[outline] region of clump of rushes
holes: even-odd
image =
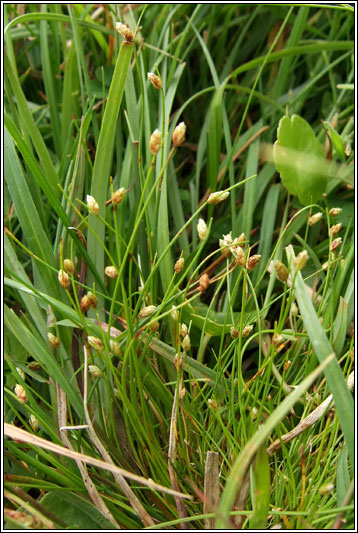
[[[112,193],[111,200],[112,200],[112,204],[117,205],[119,205],[122,201],[127,191],[126,190],[124,187],[122,187]]]
[[[247,270],[253,270],[260,260],[261,259],[261,255],[255,254],[247,259],[246,266]]]
[[[229,191],[216,191],[218,192],[211,193],[208,198],[207,203],[208,201],[208,204],[214,205],[219,203],[225,200],[229,195],[230,194]]]
[[[339,215],[342,211],[342,209],[338,207],[334,208],[331,208],[329,211],[329,215],[331,216],[335,216]]]
[[[29,418],[29,424],[31,428],[34,432],[38,432],[39,428],[39,421],[35,415],[31,414]]]
[[[205,240],[207,238],[208,234],[208,229],[207,225],[203,219],[201,218],[200,218],[197,225],[197,229],[198,235],[201,240]]]
[[[94,215],[98,215],[99,213],[99,206],[95,199],[95,198],[90,195],[87,195],[86,197],[86,201],[87,207],[90,213]]]
[[[49,332],[48,334],[47,332],[47,338],[49,342],[53,348],[58,348],[60,344],[60,341],[56,336]]]
[[[98,352],[102,352],[104,348],[103,344],[102,344],[101,340],[96,337],[92,336],[88,336],[88,342],[92,348],[93,348]]]
[[[154,155],[156,155],[159,151],[161,147],[162,140],[162,136],[160,131],[158,130],[160,129],[157,129],[151,134],[149,148],[150,148],[150,152]]]
[[[68,274],[63,270],[61,268],[58,273],[58,280],[60,284],[64,289],[68,289],[70,285],[70,282]]]
[[[117,356],[120,356],[121,354],[121,348],[119,343],[118,342],[111,339],[110,342],[110,349],[113,354]]]
[[[294,266],[297,271],[303,269],[305,266],[308,260],[309,256],[306,250],[302,250],[297,256],[294,261]]]
[[[246,337],[251,333],[253,329],[253,325],[249,325],[245,326],[242,332],[242,337]]]
[[[114,279],[118,277],[118,272],[115,266],[111,265],[110,265],[106,267],[104,272],[106,276]]]
[[[26,392],[24,388],[20,384],[16,384],[14,391],[15,394],[18,400],[21,404],[25,404],[27,401],[28,400]]]
[[[221,251],[222,255],[227,258],[231,255],[230,247],[232,246],[233,242],[231,232],[229,234],[223,235],[223,239],[219,239],[219,244]]]
[[[93,376],[97,378],[102,378],[103,376],[103,372],[95,365],[89,365],[88,368],[89,373]]]
[[[150,316],[155,312],[156,308],[157,307],[153,305],[149,305],[141,309],[139,313],[139,318],[145,318]]]
[[[176,274],[181,273],[184,267],[184,259],[185,258],[181,257],[176,262],[174,266],[174,270]]]
[[[133,41],[134,36],[133,32],[127,25],[117,21],[115,26],[118,33],[122,36],[125,41],[129,42],[129,43]]]
[[[330,235],[334,237],[341,229],[343,224],[339,223],[338,224],[332,225],[330,229]]]
[[[332,252],[338,248],[341,244],[342,243],[342,239],[343,238],[339,237],[335,239],[334,239],[331,245],[331,248],[330,248]]]
[[[173,132],[172,137],[172,141],[174,146],[176,147],[181,145],[185,140],[186,126],[184,122],[180,122],[176,127]]]
[[[74,272],[74,264],[72,260],[68,259],[64,259],[63,265],[64,269],[65,270],[67,274],[72,275]]]
[[[203,293],[206,291],[210,284],[210,279],[207,273],[205,273],[200,277],[199,282],[199,290],[202,294]]]
[[[322,212],[318,212],[308,218],[308,225],[311,226],[315,225],[317,223],[321,220],[322,216]]]
[[[274,265],[274,267],[276,271],[277,278],[284,283],[287,281],[289,274],[287,267],[280,261],[279,260],[275,260]]]
[[[186,352],[190,351],[191,347],[191,343],[189,335],[188,334],[183,338],[182,342],[182,346],[184,351]]]
[[[160,78],[155,74],[151,72],[149,72],[147,73],[148,79],[153,86],[154,87],[159,90],[163,89],[162,88],[162,82]]]

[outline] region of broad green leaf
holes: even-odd
[[[280,119],[277,135],[277,140],[274,145],[273,152],[273,156],[276,167],[281,176],[282,182],[290,194],[297,195],[302,204],[307,205],[318,201],[326,189],[327,181],[327,175],[321,170],[321,166],[324,167],[325,159],[325,153],[323,148],[317,139],[312,128],[304,119],[297,115],[290,117],[286,116]]]
[[[114,525],[90,502],[77,494],[71,492],[57,491],[53,491],[46,494],[41,501],[41,505],[50,510],[71,526],[71,529],[87,530],[92,529],[102,530],[115,529]]]
[[[329,133],[332,144],[339,158],[343,161],[345,161],[346,157],[345,152],[345,148],[343,140],[336,130],[333,128],[329,122],[324,121],[323,123],[327,129]]]
[[[339,455],[337,465],[337,475],[336,479],[337,497],[337,504],[340,508],[344,499],[350,483],[350,477],[348,467],[348,449],[346,444],[342,449]]]
[[[260,529],[265,529],[267,521],[267,516],[269,511],[270,497],[270,470],[269,466],[268,455],[264,446],[261,446],[257,452],[254,470],[254,489],[253,514],[249,525],[249,529],[259,530]]]
[[[220,336],[224,333],[230,333],[230,328],[236,325],[227,321],[227,312],[217,312],[213,310],[209,311],[208,306],[202,303],[197,303],[193,305],[189,304],[183,308],[183,318],[186,323],[192,322],[195,326],[199,328],[200,330],[204,328],[206,333],[212,336]],[[256,316],[254,313],[245,313],[244,323],[249,322],[249,316],[252,320]],[[240,317],[240,312],[234,312],[233,315],[236,323]]]
[[[322,363],[334,352],[318,317],[312,301],[308,294],[300,271],[296,272],[294,268],[294,261],[295,257],[292,245],[290,245],[286,248],[286,252],[290,268],[291,277],[295,280],[294,287],[297,301],[305,328],[312,344],[313,349],[318,359]],[[328,387],[334,398],[337,414],[347,443],[349,456],[353,466],[355,457],[354,450],[354,407],[353,400],[337,358],[336,356],[325,369],[325,374]]]

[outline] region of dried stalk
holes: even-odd
[[[283,435],[280,439],[276,439],[266,450],[269,455],[271,455],[281,448],[282,443],[285,443],[290,441],[299,435],[308,428],[317,422],[324,414],[330,405],[333,406],[334,404],[333,400],[333,396],[334,395],[330,394],[325,401],[320,404],[313,412],[304,419],[294,428],[289,432]],[[354,372],[352,372],[348,378],[347,384],[350,390],[354,387]]]

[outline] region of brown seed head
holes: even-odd
[[[116,30],[118,31],[125,41],[129,42],[129,43],[133,41],[134,36],[133,32],[127,25],[120,22],[116,22]]]
[[[186,126],[184,122],[180,122],[176,127],[173,132],[172,137],[172,141],[175,147],[176,146],[180,146],[185,140]]]
[[[333,251],[337,249],[341,244],[342,243],[342,239],[343,238],[339,237],[335,239],[334,239],[331,245],[331,251]]]
[[[182,271],[184,267],[184,258],[182,257],[176,261],[174,268],[175,273],[177,274],[181,272],[183,272]]]
[[[280,261],[276,260],[274,263],[274,267],[276,271],[277,277],[278,279],[284,283],[287,281],[289,275],[287,267]]]
[[[155,74],[151,72],[148,72],[147,75],[150,82],[155,88],[159,90],[162,89],[162,82],[160,78]]]
[[[118,277],[118,272],[115,266],[111,265],[105,268],[105,275],[109,277],[114,279]]]
[[[70,282],[68,274],[64,271],[63,270],[59,270],[58,275],[58,280],[60,284],[64,289],[68,289],[70,285]]]
[[[296,270],[300,270],[303,269],[306,264],[308,260],[309,256],[306,250],[304,250],[300,252],[295,259],[294,264],[294,266]]]
[[[246,265],[247,270],[253,270],[260,260],[261,259],[261,255],[255,254],[248,258]]]
[[[123,186],[116,191],[114,191],[111,198],[112,202],[112,204],[117,205],[119,205],[122,201],[127,191],[126,190]]]
[[[151,134],[150,141],[150,146],[149,144],[150,152],[154,155],[156,155],[159,151],[161,147],[162,139],[161,132],[157,129]]]
[[[202,294],[203,293],[206,291],[210,284],[210,279],[207,273],[205,273],[200,277],[199,282],[199,290]]]
[[[68,259],[64,259],[64,264],[63,262],[64,270],[70,275],[72,275],[74,272],[74,264],[72,260]]]

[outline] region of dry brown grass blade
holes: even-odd
[[[176,427],[177,417],[177,389],[175,389],[172,410],[171,419],[169,440],[168,461],[168,469],[171,482],[172,486],[174,490],[178,490],[178,485],[176,480],[175,473],[173,466],[175,459],[176,443],[177,431]],[[181,499],[176,497],[175,496],[175,501],[178,513],[179,518],[185,519],[187,515],[185,508]],[[181,529],[186,529],[185,523],[180,524]]]
[[[74,460],[78,460],[113,473],[119,474],[126,478],[134,481],[150,488],[153,490],[160,491],[170,495],[182,498],[192,499],[192,496],[184,494],[158,484],[151,480],[142,477],[127,471],[114,465],[81,453],[69,450],[62,446],[60,446],[40,437],[38,437],[20,428],[8,423],[4,423],[4,435],[16,440],[30,444],[60,455],[66,456]]]
[[[327,397],[327,399],[323,402],[294,428],[290,431],[282,436],[280,439],[276,439],[266,450],[269,455],[273,455],[276,451],[280,449],[282,444],[290,441],[299,435],[308,428],[317,422],[324,414],[327,410],[330,405],[332,406],[334,405],[333,398],[332,394]],[[347,384],[350,390],[354,387],[354,372],[352,372],[348,378]]]
[[[81,461],[75,460],[87,491],[94,505],[117,529],[121,529],[121,528],[102,499],[96,487],[89,476],[86,465]],[[59,428],[65,427],[67,423],[67,400],[66,395],[62,388],[56,383],[57,414]],[[74,451],[69,439],[66,431],[60,431],[60,438],[64,445],[70,450]]]
[[[210,513],[216,510],[219,502],[220,496],[219,471],[219,454],[216,452],[208,451],[206,456],[204,486],[204,506],[203,510],[204,514]],[[204,529],[208,529],[210,530],[215,529],[215,525],[216,517],[204,518]]]

